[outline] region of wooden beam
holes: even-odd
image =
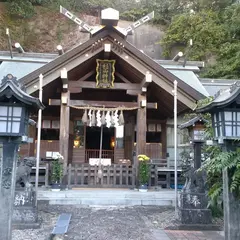
[[[162,151],[162,158],[165,159],[167,158],[167,140],[166,142],[167,138],[167,129],[166,122],[165,122],[161,124],[161,135]]]
[[[119,107],[125,107],[132,108],[138,107],[138,103],[136,102],[117,102],[111,101],[98,101],[80,100],[70,100],[70,105],[75,106],[85,106],[102,107],[114,107],[112,108]]]
[[[77,82],[81,82],[86,80],[94,74],[96,73],[96,70],[95,69],[89,72],[85,75],[79,79],[78,78]]]
[[[128,90],[125,92],[129,95],[133,95],[136,96],[141,93],[141,90]]]
[[[114,83],[114,87],[109,89],[114,90],[137,90],[141,89],[141,88],[140,84],[128,83]],[[69,84],[69,88],[72,88],[70,89],[77,87],[83,88],[96,89],[102,89],[100,88],[96,88],[96,82],[86,82],[70,81]]]
[[[145,77],[141,83],[142,91],[143,92],[147,92],[147,88],[148,86],[152,81],[152,74],[151,74],[148,72],[147,71]]]
[[[72,93],[81,93],[82,92],[82,88],[78,87],[74,87],[76,88],[69,88],[69,92]]]
[[[91,52],[90,49],[86,49],[86,51],[79,56],[75,57],[69,61],[65,62],[67,63],[62,63],[53,70],[55,71],[50,71],[45,74],[44,75],[43,87],[53,81],[59,77],[60,77],[60,68],[61,70],[63,66],[64,67],[69,71],[80,65],[99,53],[103,51],[103,47],[98,48],[95,52]],[[37,77],[35,80],[28,84],[27,83],[26,89],[27,87],[27,93],[30,94],[36,91],[36,89],[34,86],[38,84],[39,79]]]
[[[108,107],[127,107],[131,108],[132,107],[134,108],[139,106],[137,102],[124,102],[100,101],[82,100],[69,100],[69,105],[74,106],[88,106],[99,107],[103,106]],[[49,99],[49,106],[60,106],[61,102],[61,100],[59,99]],[[150,109],[156,109],[157,107],[157,103],[147,103],[147,108]]]
[[[121,79],[123,82],[128,83],[132,83],[127,79],[121,74],[117,72],[115,72],[115,76]]]
[[[148,66],[142,62],[137,60],[135,57],[128,53],[124,54],[120,54],[114,49],[112,49],[112,52],[115,54],[121,59],[127,63],[133,68],[137,69],[138,71],[144,75],[145,75],[148,70],[149,72],[149,66]],[[154,71],[155,72],[152,71],[151,73],[154,81],[158,86],[162,88],[169,93],[172,93],[173,87],[173,83],[168,80],[164,77],[159,75],[158,73]],[[196,100],[192,97],[188,95],[189,94],[185,92],[178,88],[178,100],[182,102],[184,104],[191,109],[194,109]],[[115,37],[118,38],[118,36]],[[126,57],[127,55],[127,59]]]
[[[153,103],[151,103],[147,102],[147,108],[150,109],[157,109],[158,107],[158,103],[157,102]]]

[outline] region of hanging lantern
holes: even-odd
[[[87,124],[88,120],[87,114],[87,110],[85,110],[82,118],[82,122],[85,124]]]
[[[119,116],[119,124],[120,126],[124,125],[124,117],[122,109],[121,112]]]
[[[96,122],[95,111],[93,111],[91,122],[92,127],[93,126],[96,126]]]
[[[106,120],[105,111],[103,111],[101,118],[101,123],[102,125],[106,125]]]

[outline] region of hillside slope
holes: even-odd
[[[31,19],[16,19],[10,18],[3,3],[0,3],[0,50],[8,50],[8,43],[6,33],[6,27],[10,28],[11,37],[13,43],[20,42],[26,52],[56,52],[56,45],[61,44],[66,51],[77,45],[84,42],[89,38],[89,34],[80,32],[77,24],[74,23],[58,12],[54,10],[39,6],[35,8],[36,13]],[[156,58],[160,58],[162,52],[161,47],[158,43],[165,33],[157,26],[151,26],[150,24],[146,24],[135,31],[134,36],[130,36],[128,40],[138,48],[141,49],[150,56]],[[83,14],[75,14],[78,16],[90,25],[97,25],[100,20],[96,17]],[[122,21],[118,24],[122,27],[127,27],[132,22]]]

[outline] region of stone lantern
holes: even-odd
[[[12,231],[11,227],[12,223],[13,203],[15,191],[17,156],[17,151],[20,143],[27,141],[29,118],[29,113],[40,108],[44,108],[43,104],[37,99],[25,93],[20,87],[15,77],[10,74],[3,78],[0,87],[0,223],[0,231],[1,239],[10,240]]]
[[[206,142],[205,141],[205,125],[208,121],[202,117],[201,116],[197,116],[186,122],[184,123],[179,126],[179,129],[188,129],[189,138],[190,142],[194,145],[194,168],[198,169],[201,165],[201,151],[202,143]]]
[[[179,214],[180,222],[186,227],[192,228],[192,226],[196,227],[205,228],[207,229],[207,226],[212,223],[212,219],[211,210],[207,209],[208,201],[204,184],[204,179],[202,173],[197,171],[201,166],[201,161],[202,157],[201,150],[203,142],[205,142],[205,125],[208,121],[201,117],[202,116],[198,116],[180,125],[179,128],[182,129],[188,129],[190,141],[193,145],[194,151],[194,166],[187,172],[186,177],[186,182],[180,194],[179,210]]]
[[[216,94],[213,101],[209,104],[196,110],[201,113],[207,112],[211,113],[212,122],[212,126],[214,131],[214,137],[218,144],[222,144],[223,151],[235,150],[239,143],[235,140],[240,140],[240,82],[236,82],[228,89],[220,91]],[[229,190],[229,184],[228,171],[225,169],[223,169],[223,188],[224,210],[224,220],[225,240],[240,240],[240,202]]]

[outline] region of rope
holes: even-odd
[[[102,111],[111,111],[109,112],[118,110],[121,111],[131,111],[139,109],[139,107],[128,107],[130,108],[124,107],[109,108],[101,107],[95,107],[83,106],[79,107],[81,106],[77,107],[79,106],[68,105],[69,107],[80,110],[88,110],[99,111],[97,110]]]

